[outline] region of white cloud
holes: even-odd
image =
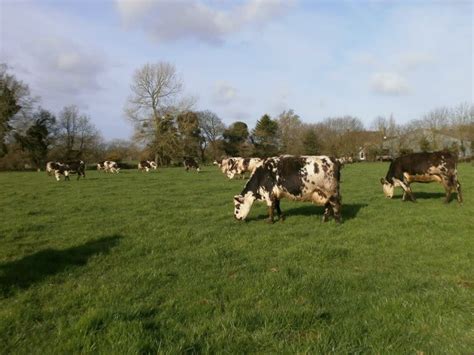
[[[395,72],[381,72],[373,74],[371,79],[371,83],[372,91],[379,94],[388,95],[401,95],[409,93],[409,88],[406,79],[399,74]]]
[[[191,38],[215,44],[222,42],[225,36],[239,31],[247,26],[262,26],[266,23],[284,14],[286,9],[293,4],[294,0],[248,0],[243,4],[226,8],[209,5],[201,1],[194,1],[144,0],[140,1],[124,0],[116,0],[117,9],[122,19],[127,27],[137,27],[148,33],[152,39],[159,41],[171,41]]]
[[[214,103],[222,105],[227,105],[238,99],[238,92],[236,88],[232,86],[228,83],[224,81],[220,81],[216,83],[213,94],[213,99]]]

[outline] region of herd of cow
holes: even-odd
[[[299,156],[283,155],[264,159],[256,158],[242,158],[238,157],[226,158],[214,162],[228,178],[232,179],[236,176],[244,178],[248,172],[249,178],[242,191],[239,195],[234,196],[234,217],[239,220],[244,220],[247,216],[254,201],[262,201],[267,204],[269,217],[269,221],[273,223],[275,211],[280,221],[285,219],[280,207],[280,199],[284,197],[299,201],[308,201],[325,207],[323,222],[334,216],[336,222],[341,222],[341,212],[340,173],[342,166],[341,160],[327,156]],[[393,197],[395,187],[401,187],[403,191],[402,201],[410,200],[414,202],[415,197],[410,186],[411,182],[438,182],[443,185],[446,195],[445,202],[449,203],[453,190],[457,193],[457,202],[462,203],[461,187],[457,175],[457,157],[453,153],[441,151],[442,152],[408,154],[395,159],[391,163],[385,178],[380,178],[384,194],[388,199]],[[59,182],[61,174],[68,181],[70,173],[85,178],[85,163],[81,161],[65,162],[48,162],[46,168],[49,175],[54,175]],[[117,163],[112,161],[105,161],[97,164],[97,170],[112,173],[119,173],[120,169]],[[152,169],[157,170],[156,162],[147,160],[138,163],[138,170],[147,172]],[[193,158],[185,157],[183,163],[186,170],[194,169],[199,172],[199,165]]]

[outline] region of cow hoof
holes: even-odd
[[[268,224],[272,224],[275,222],[271,219],[267,219],[266,221]]]

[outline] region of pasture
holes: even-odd
[[[265,223],[266,207],[262,204],[254,204],[247,223],[233,220],[232,197],[241,192],[243,180],[228,180],[214,167],[204,167],[201,173],[185,172],[183,168],[167,168],[146,174],[131,170],[115,175],[87,171],[87,179],[57,182],[43,172],[0,173],[0,353],[152,353],[247,352],[377,353],[470,353],[474,348],[473,318],[474,192],[474,166],[461,163],[458,169],[465,201],[462,207],[454,200],[449,205],[443,204],[444,191],[440,184],[412,184],[418,203],[402,202],[399,188],[393,201],[384,198],[379,180],[386,173],[388,162],[347,165],[342,171],[343,224],[321,223],[323,208],[306,203],[282,200],[281,206],[288,219],[272,225]]]

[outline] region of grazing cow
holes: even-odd
[[[340,178],[340,164],[335,159],[324,156],[292,156],[286,155],[266,159],[254,171],[240,195],[234,196],[234,217],[239,220],[244,220],[247,216],[252,205],[255,200],[265,201],[268,207],[269,222],[273,223],[275,208],[280,219],[284,219],[280,207],[280,199],[286,197],[300,201],[308,201],[325,206],[323,221],[327,221],[332,214],[337,222],[341,222],[341,198],[339,190]]]
[[[184,157],[183,161],[184,165],[186,171],[189,171],[189,169],[196,169],[197,172],[200,172],[200,169],[198,164],[194,158],[190,157]]]
[[[157,165],[154,161],[146,160],[144,161],[140,161],[138,165],[138,170],[141,171],[146,170],[144,171],[149,172],[150,169],[154,169],[155,170],[157,169]]]
[[[458,203],[462,203],[461,185],[458,180],[456,167],[457,161],[457,156],[449,152],[434,152],[432,153],[415,153],[402,156],[393,160],[385,178],[381,178],[381,182],[385,196],[389,199],[393,197],[395,187],[400,186],[404,191],[402,199],[404,202],[408,196],[411,201],[415,201],[415,197],[410,187],[410,183],[415,182],[419,182],[426,183],[435,181],[443,184],[446,194],[446,204],[450,201],[452,190],[456,190]]]
[[[255,169],[263,160],[259,158],[250,158],[233,157],[229,158],[222,159],[220,162],[215,160],[214,164],[219,166],[221,170],[229,179],[233,179],[235,175],[239,175],[241,178],[245,178],[245,173],[248,172],[252,174]]]

